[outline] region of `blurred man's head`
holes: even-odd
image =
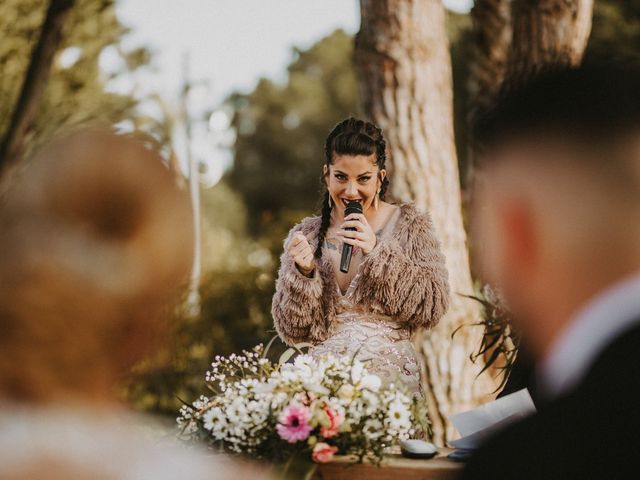
[[[474,186],[473,236],[477,246],[477,266],[487,281],[501,288],[508,304],[537,353],[542,355],[579,306],[602,289],[640,269],[640,69],[636,66],[599,65],[549,71],[504,94],[492,109],[479,117],[474,133],[477,150],[478,171]]]
[[[30,161],[0,207],[0,379],[0,399],[22,402],[65,401],[72,398],[109,400],[116,381],[131,365],[153,349],[165,330],[165,320],[180,295],[192,261],[192,230],[189,199],[158,153],[141,140],[98,131],[84,131],[52,142]]]

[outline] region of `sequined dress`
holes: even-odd
[[[331,354],[335,356],[354,356],[359,360],[366,363],[368,370],[381,378],[383,386],[391,383],[404,384],[411,394],[418,397],[424,396],[421,384],[421,371],[411,339],[409,330],[391,316],[371,311],[352,301],[353,290],[360,277],[358,272],[352,279],[344,295],[335,281],[337,298],[336,313],[332,323],[332,333],[330,337],[310,350],[310,354],[315,357]],[[379,240],[384,242],[396,221],[389,221],[381,233]]]

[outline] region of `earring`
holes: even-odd
[[[329,193],[327,201],[328,203],[328,208],[331,209],[332,209],[332,203],[331,196]]]
[[[374,208],[377,212],[378,208],[379,202],[380,189],[379,189],[376,194],[375,198],[374,199]]]

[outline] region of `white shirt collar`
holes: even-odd
[[[552,398],[568,391],[582,379],[602,351],[619,336],[633,326],[640,323],[640,271],[607,288],[585,304],[573,317],[571,321],[554,343],[549,353],[541,364],[538,373],[542,393]]]

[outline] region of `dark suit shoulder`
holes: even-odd
[[[624,474],[629,471],[640,472],[640,410],[637,406],[640,393],[640,327],[636,327],[622,335],[605,350],[596,361],[580,385],[571,392],[542,408],[539,413],[505,429],[487,441],[471,460],[464,472],[462,479],[562,479],[629,478]]]

